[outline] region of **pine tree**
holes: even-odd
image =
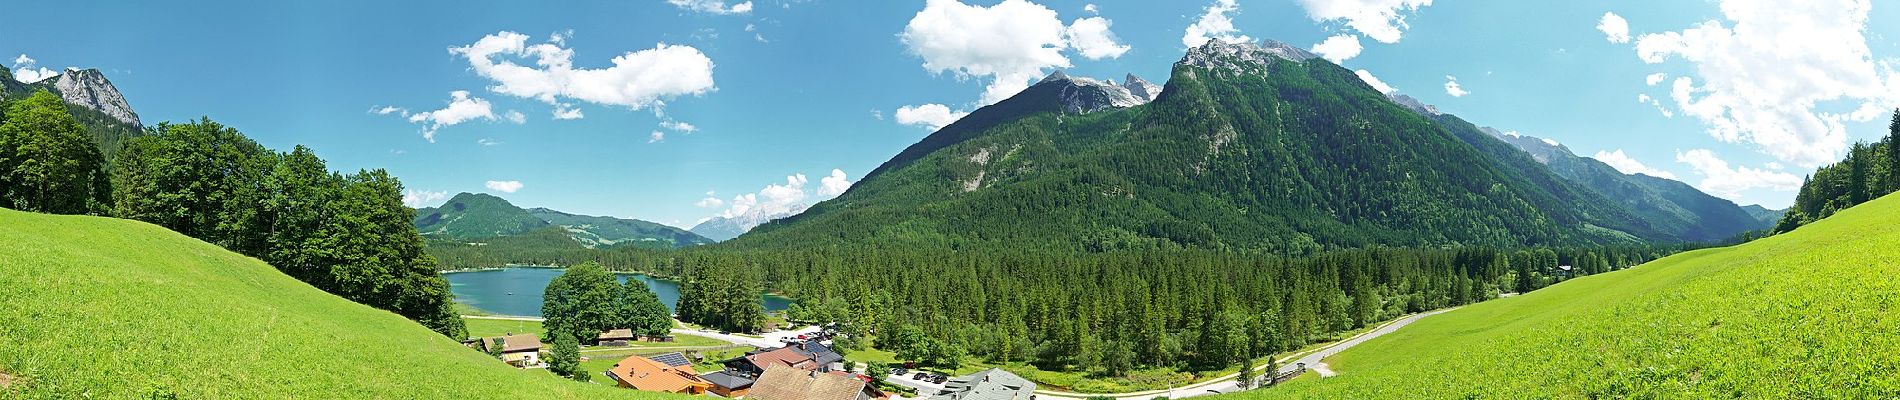
[[[1235,381],[1236,385],[1242,390],[1246,390],[1251,388],[1256,373],[1254,364],[1251,358],[1244,358]]]
[[[1900,109],[1896,109],[1889,127],[1889,134],[1886,138],[1885,143],[1887,147],[1887,167],[1888,177],[1887,192],[1900,191]]]

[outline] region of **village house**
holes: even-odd
[[[765,371],[752,386],[746,397],[750,399],[767,400],[858,400],[889,399],[888,395],[878,390],[870,384],[870,379],[844,371],[821,372],[784,366],[773,366]]]
[[[751,377],[757,377],[772,366],[785,366],[809,371],[826,372],[842,369],[843,356],[832,349],[816,341],[807,341],[789,344],[783,347],[749,352],[743,356],[723,361],[726,370]]]
[[[631,329],[615,329],[602,332],[597,337],[595,341],[595,345],[600,346],[626,346],[638,339]]]
[[[727,370],[701,375],[701,379],[711,384],[710,393],[723,397],[732,398],[738,398],[747,396],[749,390],[755,383],[754,378],[744,374]]]
[[[650,358],[639,356],[630,356],[613,365],[606,373],[621,387],[649,391],[688,394],[703,394],[712,388],[712,384],[699,377],[680,353],[667,353]]]
[[[492,349],[499,346],[502,360],[511,365],[518,367],[537,367],[542,365],[540,354],[542,343],[534,334],[518,334],[508,336],[484,338],[481,341],[481,350],[492,353]]]
[[[968,375],[957,377],[946,383],[943,389],[933,396],[928,400],[1033,400],[1036,384],[1012,373],[997,368],[993,368]]]

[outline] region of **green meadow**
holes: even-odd
[[[681,398],[567,381],[542,372],[515,370],[396,314],[357,304],[302,283],[255,259],[142,222],[97,217],[44,215],[0,209],[0,398],[310,398],[463,399],[586,398],[655,399]]]
[[[1580,278],[1519,296],[1480,303],[1421,320],[1401,330],[1357,346],[1327,361],[1340,376],[1323,379],[1302,379],[1270,389],[1227,396],[1234,399],[1337,398],[1900,398],[1900,283],[1900,197],[1888,196],[1788,233],[1737,246],[1684,253],[1626,270]]]

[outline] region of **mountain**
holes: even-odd
[[[1683,253],[1624,270],[1573,279],[1515,297],[1482,302],[1424,318],[1389,335],[1378,337],[1324,360],[1337,377],[1295,380],[1273,388],[1215,397],[1210,399],[1632,398],[1890,398],[1900,393],[1900,383],[1890,380],[1868,381],[1869,371],[1888,370],[1900,356],[1900,337],[1889,333],[1900,321],[1899,313],[1873,311],[1900,308],[1900,280],[1893,279],[1891,266],[1900,253],[1900,197],[1888,196],[1844,210],[1794,231],[1729,247]]]
[[[1271,41],[1258,45],[1214,42],[1188,51],[1152,103],[1106,108],[1075,94],[1101,90],[1089,82],[1057,75],[1034,85],[1011,98],[977,110],[898,153],[843,194],[802,214],[765,224],[732,242],[732,246],[872,245],[948,247],[992,245],[1093,250],[1181,246],[1300,253],[1324,247],[1470,245],[1510,246],[1625,243],[1672,239],[1609,200],[1567,182],[1523,156],[1507,166],[1494,154],[1522,154],[1492,138],[1482,151],[1440,124],[1392,102],[1349,71],[1296,47]]]
[[[1710,243],[1725,240],[1745,232],[1770,228],[1779,217],[1763,219],[1728,200],[1712,196],[1679,181],[1640,174],[1626,174],[1596,159],[1577,155],[1566,147],[1554,141],[1521,134],[1509,134],[1490,128],[1482,128],[1484,132],[1523,151],[1558,175],[1608,199],[1613,199],[1660,231],[1681,241]]]
[[[25,98],[40,90],[46,90],[60,96],[67,104],[68,110],[86,130],[108,160],[113,160],[125,140],[143,134],[143,125],[121,92],[98,69],[68,69],[57,76],[31,83],[17,81],[10,69],[0,65],[0,101],[11,101]]]
[[[1742,206],[1743,210],[1758,220],[1767,225],[1772,226],[1784,216],[1788,209],[1774,210],[1758,205]]]
[[[730,217],[719,216],[708,219],[694,226],[690,231],[701,236],[717,241],[731,240],[762,224],[802,213],[809,208],[804,204],[794,204],[788,209],[776,212],[769,211],[758,207],[751,208],[746,212],[736,216]]]
[[[557,398],[682,399],[688,398],[574,382],[545,373],[517,370],[399,315],[352,302],[310,286],[260,261],[147,223],[100,217],[50,215],[0,210],[0,295],[0,398],[45,399],[94,398]]]
[[[646,221],[599,216],[589,216],[570,214],[544,208],[522,209],[502,198],[487,194],[459,193],[440,206],[417,209],[415,225],[423,235],[437,238],[462,241],[487,238],[517,236],[558,226],[581,246],[589,248],[631,246],[672,248],[708,244],[714,241],[681,229]]]

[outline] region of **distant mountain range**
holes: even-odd
[[[657,248],[674,248],[709,244],[715,241],[682,229],[646,221],[600,216],[577,215],[544,208],[522,209],[502,198],[487,194],[459,193],[440,206],[417,209],[415,225],[422,234],[433,238],[468,241],[478,239],[524,235],[558,226],[574,241],[586,248],[601,248],[631,246]]]
[[[1023,246],[1099,250],[1123,248],[1190,247],[1262,250],[1297,253],[1325,247],[1482,245],[1499,247],[1718,241],[1765,225],[1760,215],[1671,180],[1625,174],[1559,147],[1543,148],[1486,130],[1407,97],[1388,98],[1345,69],[1284,43],[1228,44],[1215,41],[1190,50],[1177,64],[1159,94],[1136,97],[1138,84],[1117,84],[1056,73],[1007,100],[979,109],[900,152],[836,199],[820,203],[804,213],[764,224],[731,243],[743,247],[785,247],[842,244],[881,246]]]
[[[718,216],[706,220],[694,226],[690,231],[701,236],[717,241],[724,241],[733,239],[765,223],[799,214],[807,210],[809,206],[802,204],[795,204],[784,210],[773,211],[758,207],[752,208],[741,214],[732,217]]]

